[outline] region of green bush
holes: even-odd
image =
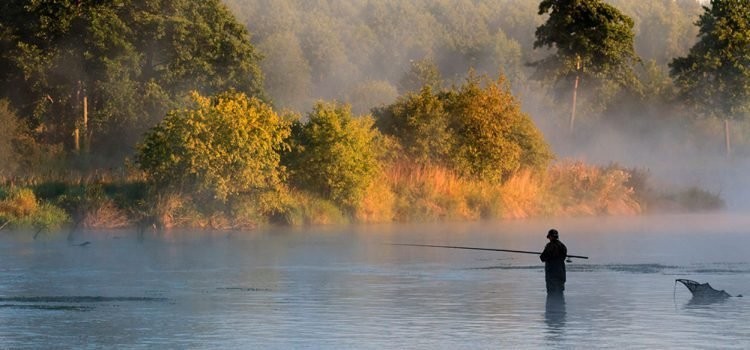
[[[53,231],[58,229],[70,219],[64,210],[49,203],[40,203],[30,188],[15,188],[10,190],[4,198],[0,201],[0,225],[7,225],[13,229],[33,229],[39,232],[44,231]]]
[[[454,147],[455,140],[449,128],[449,116],[445,110],[444,102],[439,95],[435,94],[430,86],[426,86],[418,93],[410,93],[401,97],[394,103],[386,107],[378,108],[374,110],[377,126],[384,134],[393,136],[397,139],[404,151],[402,155],[412,161],[422,165],[431,164],[446,164]]]
[[[188,109],[171,111],[164,120],[148,132],[143,143],[139,145],[136,160],[138,165],[157,186],[202,194],[207,198],[226,201],[228,197],[240,194],[260,193],[278,188],[283,178],[279,152],[285,148],[284,140],[289,134],[289,125],[266,104],[255,98],[248,98],[244,93],[227,92],[211,98],[193,94],[194,106]]]
[[[451,117],[451,129],[454,133],[455,147],[451,152],[453,166],[456,171],[464,175],[470,175],[486,181],[501,182],[508,180],[512,175],[524,168],[543,172],[553,156],[541,133],[534,125],[529,116],[521,111],[520,105],[511,92],[505,79],[502,75],[497,81],[488,83],[485,89],[481,87],[479,78],[469,77],[464,85],[445,94],[446,109]]]
[[[282,210],[275,215],[274,220],[277,223],[294,226],[311,225],[344,224],[349,222],[348,218],[335,203],[317,196],[313,194],[304,192],[292,192],[289,199]]]
[[[374,178],[378,170],[378,151],[374,146],[379,133],[373,128],[373,121],[370,117],[353,118],[349,106],[321,102],[315,106],[306,123],[296,122],[293,128],[291,152],[285,157],[290,173],[290,181],[299,188],[315,193],[347,210],[353,210],[361,201],[366,189]]]
[[[481,79],[472,75],[462,86],[435,94],[430,87],[423,88],[420,93],[406,95],[393,104],[375,111],[378,126],[384,134],[395,137],[403,147],[405,157],[420,164],[432,164],[445,165],[459,174],[497,183],[506,181],[521,169],[529,169],[540,173],[544,171],[553,156],[542,136],[528,115],[522,112],[519,103],[512,94],[505,78],[501,76],[496,82],[487,82],[483,88]]]

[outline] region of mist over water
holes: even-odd
[[[164,348],[480,348],[669,348],[679,346],[699,348],[747,348],[749,298],[735,298],[705,303],[691,299],[689,291],[673,281],[680,277],[708,283],[729,293],[750,295],[750,259],[747,255],[749,219],[742,215],[715,214],[694,216],[677,215],[618,218],[555,219],[531,221],[352,226],[270,230],[245,233],[202,233],[180,232],[147,236],[142,240],[126,231],[90,232],[76,237],[75,242],[87,240],[93,243],[83,247],[70,245],[62,236],[33,241],[22,236],[0,235],[0,253],[4,257],[0,272],[0,347],[23,348],[73,347]],[[568,264],[568,280],[564,300],[546,299],[543,266],[535,255],[396,246],[389,243],[440,244],[541,251],[548,228],[557,227],[570,253],[591,257]]]

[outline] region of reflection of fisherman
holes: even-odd
[[[564,290],[564,285],[566,281],[565,260],[567,256],[567,249],[565,245],[559,241],[559,236],[557,230],[551,228],[547,235],[549,242],[540,256],[541,261],[545,262],[545,277],[547,292],[550,293],[562,293]]]

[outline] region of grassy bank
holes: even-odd
[[[315,194],[290,188],[266,196],[239,197],[227,202],[218,202],[176,191],[161,192],[138,177],[120,178],[106,177],[59,180],[5,180],[0,188],[0,226],[5,230],[28,230],[36,233],[59,230],[64,227],[100,229],[125,228],[156,229],[187,228],[228,230],[233,229],[247,230],[266,225],[316,225],[350,223],[453,221],[467,221],[483,219],[518,219],[551,216],[635,215],[662,211],[677,212],[716,210],[725,205],[718,195],[693,187],[665,192],[655,190],[649,183],[646,172],[614,166],[599,167],[577,162],[563,162],[554,165],[542,176],[523,170],[501,184],[466,179],[441,167],[400,163],[388,164],[369,185],[361,201],[353,208],[343,208]]]

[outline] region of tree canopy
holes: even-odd
[[[3,85],[2,96],[9,98],[22,116],[31,116],[25,120],[49,142],[63,142],[71,146],[73,129],[81,129],[95,155],[120,157],[128,153],[144,131],[163,117],[166,111],[179,105],[189,91],[196,90],[208,95],[232,88],[253,96],[263,96],[262,75],[258,64],[260,57],[251,43],[249,33],[218,0],[123,0],[113,1],[39,0],[31,1],[11,0],[0,3],[0,81]],[[88,103],[88,123],[83,122],[84,96]]]
[[[447,166],[462,175],[498,183],[502,182],[522,168],[540,170],[546,167],[552,155],[542,135],[527,114],[523,113],[517,100],[512,94],[506,80],[501,76],[496,82],[485,82],[480,77],[470,76],[464,84],[449,90],[433,92],[431,86],[426,86],[418,93],[412,93],[402,97],[393,104],[375,111],[379,128],[387,135],[395,137],[403,147],[405,156],[419,163],[429,163]]]
[[[289,170],[291,182],[298,187],[315,193],[349,210],[354,209],[363,198],[366,189],[378,171],[378,158],[380,151],[373,146],[378,134],[371,117],[354,118],[348,105],[321,102],[316,104],[304,123],[297,121],[293,126],[291,151],[285,157]]]
[[[633,29],[634,21],[614,7],[599,0],[543,0],[539,5],[539,15],[549,14],[548,20],[536,30],[535,48],[555,48],[555,53],[550,56],[535,63],[538,78],[557,80],[564,79],[576,74],[581,74],[589,79],[604,80],[611,80],[621,85],[633,84],[635,80],[631,65],[639,60],[633,47],[634,37]]]
[[[682,98],[698,108],[704,114],[729,119],[747,118],[750,107],[750,0],[712,0],[709,6],[704,7],[704,12],[696,23],[699,28],[699,40],[686,56],[675,58],[670,65],[671,69],[670,73],[676,81]]]
[[[280,161],[280,154],[287,147],[285,141],[290,132],[289,123],[276,114],[270,106],[256,98],[250,98],[240,92],[226,92],[210,99],[193,92],[193,107],[171,111],[166,118],[148,132],[143,142],[139,147],[136,160],[138,165],[159,188],[172,188],[184,191],[202,193],[208,197],[224,201],[230,197],[241,194],[250,196],[277,190],[284,176]]]

